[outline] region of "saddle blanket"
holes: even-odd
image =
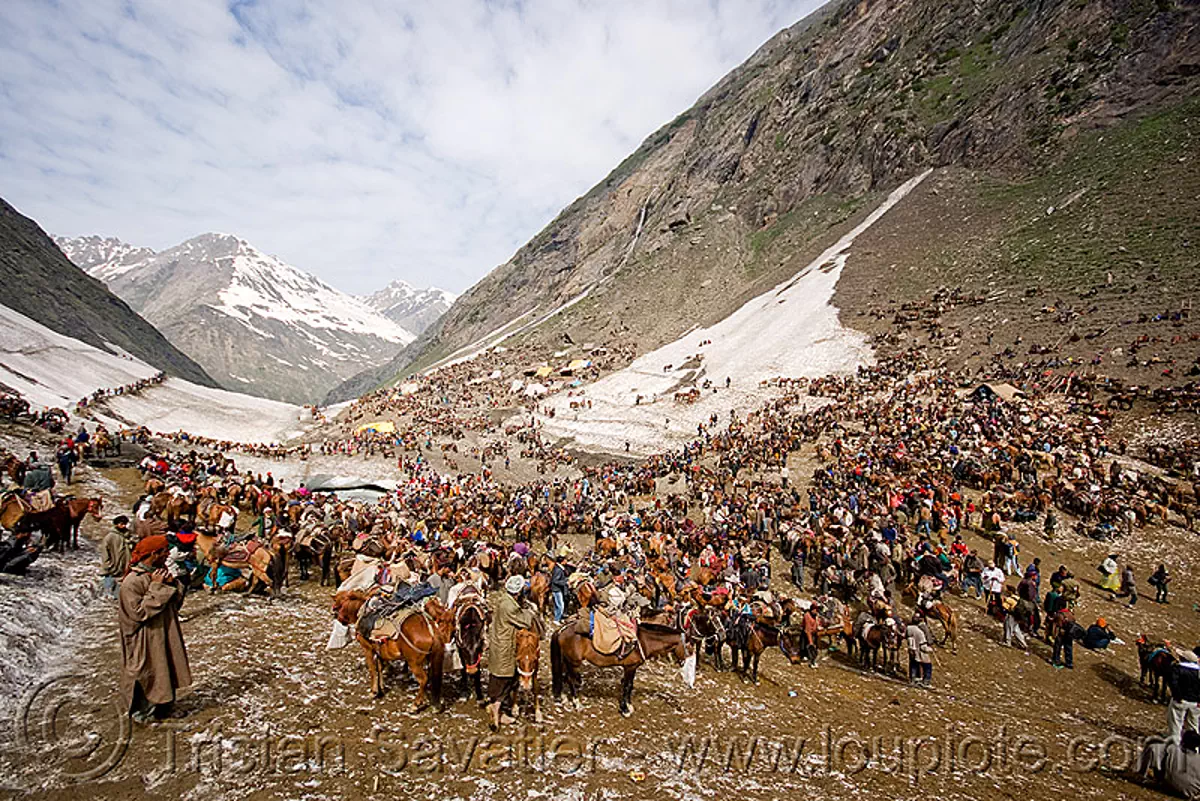
[[[49,511],[54,506],[54,502],[51,491],[49,489],[30,494],[28,500],[29,505],[32,512],[37,513]]]
[[[613,613],[600,609],[594,609],[581,623],[586,622],[588,628],[587,633],[591,636],[593,648],[602,655],[611,655],[627,653],[637,641],[637,623],[632,617],[618,613]]]

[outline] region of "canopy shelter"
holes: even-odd
[[[592,366],[592,362],[590,360],[582,359],[575,359],[569,363],[566,367],[561,370],[561,375],[568,376],[572,375],[581,370],[586,369]]]
[[[354,431],[355,435],[359,435],[365,433],[388,434],[394,434],[396,431],[395,424],[391,421],[377,421],[366,423],[356,427]]]

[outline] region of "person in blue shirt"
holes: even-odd
[[[1112,629],[1108,627],[1107,621],[1102,617],[1087,629],[1081,644],[1086,648],[1093,650],[1097,650],[1106,649],[1108,645],[1118,639]]]

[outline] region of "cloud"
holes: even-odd
[[[165,248],[206,230],[232,232],[345,290],[366,293],[395,278],[462,291],[509,257],[572,200],[587,191],[656,128],[671,119],[766,40],[819,5],[818,0],[415,0],[187,1],[166,3],[137,0],[4,0],[0,13],[0,194],[56,235],[111,234],[138,245]]]

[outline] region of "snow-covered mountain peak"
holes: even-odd
[[[416,334],[420,334],[449,308],[457,297],[454,293],[434,287],[419,289],[398,278],[371,295],[361,298],[366,305]]]
[[[310,402],[323,396],[331,386],[366,367],[382,364],[417,335],[404,325],[279,258],[263,252],[238,235],[208,231],[161,252],[125,250],[116,244],[104,245],[99,238],[58,242],[72,260],[106,282],[109,288],[160,329],[171,342],[194,358],[225,387],[294,402]]]
[[[137,268],[155,256],[155,251],[149,248],[132,245],[114,237],[103,237],[96,235],[79,237],[52,237],[55,243],[71,261],[90,275],[105,282]]]

